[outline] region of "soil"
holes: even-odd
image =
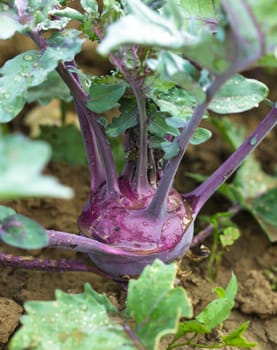
[[[230,317],[218,332],[225,333],[237,327],[249,319],[250,323],[246,336],[249,341],[258,343],[256,350],[277,350],[277,293],[272,289],[277,282],[277,245],[270,243],[260,227],[248,213],[242,212],[234,218],[242,233],[238,241],[224,253],[215,281],[211,281],[208,277],[207,270],[208,259],[194,262],[185,256],[180,267],[182,271],[177,280],[178,284],[185,287],[192,300],[195,315],[205,307],[215,296],[211,289],[216,286],[226,286],[233,270],[239,280],[239,291],[236,298],[236,305]],[[8,340],[19,325],[19,318],[23,312],[23,303],[29,300],[53,300],[56,288],[71,293],[79,293],[83,291],[84,283],[89,282],[96,291],[104,292],[123,307],[126,293],[117,283],[107,280],[92,273],[68,272],[64,273],[31,271],[26,270],[0,266],[0,350],[7,349]],[[59,178],[61,182],[70,186],[75,190],[75,197],[70,201],[49,198],[14,201],[9,204],[19,212],[36,220],[48,229],[54,229],[78,233],[76,219],[79,214],[86,199],[89,189],[89,178],[87,169],[80,166],[61,165],[52,163],[48,166],[47,171]],[[189,190],[196,184],[192,181],[184,178],[184,171],[209,173],[219,165],[229,151],[221,142],[219,138],[215,137],[202,146],[190,149],[176,179],[176,187],[181,191]],[[265,170],[271,173],[276,172],[276,133],[271,133],[259,148],[257,155]],[[69,258],[82,258],[89,264],[89,260],[84,256],[75,252],[61,251],[54,249],[44,249],[32,252],[33,256],[43,258],[50,257],[54,259]],[[210,214],[227,209],[229,203],[216,195],[205,206],[203,213]],[[30,253],[20,251],[0,243],[0,250],[14,254],[21,255]],[[200,341],[208,344],[216,339],[218,333],[214,332],[207,338]],[[247,118],[246,123],[251,130],[253,127],[252,118]],[[204,244],[211,248],[212,240],[208,239]],[[14,128],[21,127],[20,121],[15,124]],[[271,279],[269,279],[265,271],[270,272]],[[254,124],[258,118],[254,117]]]

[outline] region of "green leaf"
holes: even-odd
[[[151,98],[159,108],[161,112],[166,112],[173,117],[178,117],[182,118],[187,121],[190,120],[192,114],[195,106],[197,102],[195,98],[186,91],[182,89],[176,88],[178,87],[174,87],[166,91],[154,88],[150,93]]]
[[[240,232],[238,228],[233,226],[230,226],[223,230],[223,232],[219,237],[221,244],[224,247],[233,245],[236,240],[240,237]]]
[[[83,9],[88,13],[97,14],[98,12],[98,5],[97,1],[93,0],[81,0],[80,3]]]
[[[264,222],[270,225],[274,228],[277,229],[277,214],[276,216],[277,210],[277,187],[275,187],[266,192],[254,200],[253,204],[253,208],[256,214],[257,215],[261,218],[262,218]]]
[[[137,107],[136,103],[134,99],[127,98],[123,98],[119,100],[120,106],[120,116],[118,117],[113,118],[111,123],[110,123],[106,129],[106,132],[108,136],[112,137],[116,137],[122,134],[128,129],[133,127],[137,125],[138,121],[137,120]]]
[[[0,206],[0,221],[1,221],[7,217],[13,215],[17,213],[14,210],[14,209],[1,205]]]
[[[256,198],[267,192],[268,190],[277,186],[277,178],[271,176],[265,173],[262,169],[261,165],[255,160],[254,156],[250,155],[239,169],[233,182],[233,183],[241,193],[243,200],[242,205],[247,205],[251,199]]]
[[[218,299],[214,300],[206,306],[200,314],[196,316],[196,320],[202,324],[207,329],[211,332],[213,328],[214,328],[221,324],[225,320],[229,317],[231,310],[234,305],[234,299],[237,292],[237,282],[236,278],[233,273],[231,279],[225,291],[225,297],[221,297]]]
[[[39,139],[47,142],[51,146],[52,150],[52,155],[51,160],[57,162],[61,163],[74,164],[87,165],[87,159],[83,144],[82,137],[80,132],[75,126],[71,124],[72,125],[65,125],[61,127],[53,126],[49,126],[45,125],[40,127],[41,133],[40,131]]]
[[[210,130],[203,128],[197,128],[194,133],[190,141],[190,143],[194,145],[198,145],[205,142],[210,138],[211,138],[212,134]]]
[[[72,99],[69,89],[60,77],[56,71],[48,73],[46,80],[39,85],[34,87],[28,88],[25,96],[28,103],[37,102],[41,105],[46,105],[51,102],[52,99],[59,99],[66,102],[70,102]]]
[[[273,190],[277,187],[277,178],[267,174],[262,170],[261,166],[255,159],[253,155],[249,155],[237,172],[232,184],[224,184],[219,191],[234,203],[239,203],[253,215],[269,238],[271,242],[277,241],[277,234],[276,227],[267,221],[267,215],[264,215],[264,212],[256,209],[254,202],[259,203],[259,199],[261,196],[261,206],[264,206],[262,197],[267,198],[267,192]],[[245,134],[245,130],[241,125],[232,123],[228,118],[213,118],[213,123],[227,141],[234,151],[243,141]],[[275,215],[270,213],[270,209],[274,208],[274,204],[270,204],[267,209],[269,216]],[[273,195],[273,201],[275,200]]]
[[[178,339],[188,333],[206,334],[210,332],[210,330],[203,325],[203,324],[196,320],[191,320],[180,323],[179,322],[178,330],[175,339]]]
[[[84,17],[84,15],[75,9],[68,7],[63,8],[65,9],[58,10],[60,9],[55,9],[49,12],[51,16],[64,17],[81,22],[83,21]]]
[[[14,214],[5,218],[5,219],[0,222],[0,237],[5,243],[10,245],[16,247],[24,249],[39,249],[47,246],[48,242],[48,237],[43,227],[38,224],[34,221],[22,215],[18,214]]]
[[[277,32],[276,21],[277,11],[276,4],[275,0],[265,0],[261,2],[254,0],[249,0],[248,2],[250,5],[258,22],[260,25],[265,36],[266,46],[266,52],[273,58],[275,62],[275,67],[277,63]]]
[[[163,158],[167,160],[173,158],[178,155],[179,151],[180,151],[178,143],[174,141],[172,142],[170,142],[166,140],[166,141],[161,142],[160,147],[164,152],[164,156]]]
[[[97,113],[102,113],[109,110],[117,105],[117,103],[124,93],[126,88],[126,84],[124,81],[114,84],[101,84],[92,83],[89,90],[89,100],[87,104],[88,108],[93,111]]]
[[[56,291],[56,301],[44,301],[40,302],[36,301],[25,303],[25,308],[27,312],[21,319],[23,326],[15,335],[10,342],[10,350],[26,350],[31,348],[38,350],[49,350],[49,348],[57,350],[74,350],[85,349],[112,350],[116,348],[124,350],[135,350],[136,348],[125,332],[122,325],[111,320],[108,313],[113,312],[114,308],[107,298],[99,296],[96,292],[92,291],[90,287],[86,284],[84,293],[73,295],[67,294],[61,291]],[[43,328],[40,326],[43,319]]]
[[[163,137],[168,134],[175,136],[178,136],[180,133],[178,129],[174,127],[168,125],[164,116],[164,113],[157,112],[153,114],[152,113],[150,120],[149,127],[149,131],[154,135],[159,137]]]
[[[129,14],[118,21],[109,26],[105,37],[98,47],[98,52],[103,55],[106,55],[117,48],[123,45],[136,44],[152,47],[158,46],[164,48],[171,48],[176,49],[182,47],[187,41],[191,41],[195,40],[192,36],[179,30],[174,23],[151,9],[138,0],[128,0],[128,6]]]
[[[4,40],[8,39],[14,35],[16,31],[20,31],[24,28],[23,27],[19,22],[19,21],[12,12],[6,9],[5,12],[0,12],[0,39]]]
[[[232,29],[233,44],[232,51],[234,55],[232,65],[236,68],[237,72],[248,68],[259,59],[264,52],[263,36],[250,8],[247,3],[245,3],[239,0],[223,0],[222,2],[229,22]]]
[[[38,50],[30,50],[18,55],[4,64],[0,71],[0,73],[4,76],[0,78],[0,89],[1,93],[0,100],[0,122],[8,122],[18,114],[23,107],[25,102],[27,89],[39,85],[44,81],[45,81],[49,73],[55,69],[60,61],[71,61],[80,50],[83,41],[76,36],[80,33],[74,29],[65,31],[56,33],[55,32],[49,40],[49,45],[42,53]]]
[[[147,349],[158,349],[160,338],[165,335],[176,332],[178,325],[178,320],[182,317],[191,317],[192,311],[190,302],[183,288],[172,288],[176,274],[176,265],[166,265],[157,260],[150,266],[146,266],[138,281],[132,280],[130,281],[127,300],[127,310],[130,316],[135,319],[136,323],[133,328],[136,335]]]
[[[148,64],[150,68],[160,73],[161,77],[165,80],[168,80],[173,82],[180,87],[185,89],[200,102],[204,101],[206,96],[204,92],[201,87],[197,84],[196,79],[198,75],[196,68],[187,60],[185,60],[180,56],[176,54],[166,51],[160,51],[159,55],[157,60],[148,60]]]
[[[187,13],[191,18],[202,18],[211,19],[216,18],[217,14],[218,7],[220,2],[219,0],[193,0],[195,1],[187,0],[180,0],[181,4]]]
[[[258,107],[258,104],[265,99],[268,94],[268,88],[262,83],[256,80],[252,79],[247,79],[241,75],[237,74],[227,81],[221,88],[214,98],[209,106],[209,109],[215,112],[220,114],[237,113],[249,110],[254,107]]]
[[[227,142],[233,151],[234,151],[240,146],[244,139],[246,134],[246,130],[244,126],[240,124],[237,124],[231,121],[230,118],[226,117],[212,117],[211,119],[212,123],[220,132],[225,141]]]
[[[223,40],[210,32],[203,31],[200,38],[195,44],[189,45],[184,48],[184,52],[185,56],[202,67],[215,74],[221,74],[227,71],[231,66],[231,61],[232,59],[231,54],[233,50],[232,46],[232,42],[229,40]],[[223,36],[226,36],[225,32]]]
[[[14,135],[12,136],[5,136],[0,139],[0,200],[6,200],[13,199],[22,197],[47,196],[70,198],[72,197],[72,190],[58,183],[55,178],[41,174],[43,168],[50,158],[50,148],[46,143],[38,141],[31,141],[20,135]]]
[[[237,293],[238,289],[238,284],[237,279],[234,273],[232,272],[231,278],[229,282],[225,291],[226,294],[225,295],[227,299],[231,302],[233,302]]]
[[[229,346],[235,346],[241,348],[249,348],[254,347],[258,345],[257,343],[249,342],[243,337],[244,334],[248,327],[249,323],[250,322],[245,322],[235,330],[230,333],[226,335],[222,335],[221,337],[224,343],[224,345]]]

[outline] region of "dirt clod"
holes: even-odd
[[[19,321],[19,318],[23,311],[23,308],[11,299],[0,297],[0,349],[1,347],[1,343],[6,343],[13,332],[17,326]]]

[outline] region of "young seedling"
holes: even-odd
[[[42,230],[27,224],[26,219],[8,211],[2,212],[0,236],[6,243],[25,248],[37,248],[45,245],[87,253],[95,265],[95,269],[117,280],[122,280],[122,276],[135,276],[140,274],[144,267],[158,258],[167,263],[182,257],[191,244],[194,230],[194,223],[201,208],[210,197],[234,172],[245,158],[252,152],[277,123],[277,109],[274,104],[266,117],[227,160],[207,179],[190,193],[180,194],[173,187],[174,177],[189,144],[200,144],[211,136],[211,131],[199,127],[200,122],[211,111],[221,114],[236,113],[251,109],[265,99],[268,93],[267,87],[258,81],[246,78],[237,73],[252,66],[265,52],[264,37],[249,6],[243,1],[236,0],[208,1],[205,7],[194,6],[194,2],[159,1],[137,0],[121,1],[109,0],[105,1],[81,0],[82,12],[66,7],[66,2],[53,0],[41,1],[6,1],[1,3],[1,39],[7,39],[17,31],[32,39],[39,49],[25,52],[6,62],[1,69],[0,121],[6,123],[18,114],[35,89],[42,89],[47,79],[53,78],[53,71],[57,72],[69,89],[78,117],[86,151],[91,178],[90,192],[83,210],[78,219],[81,236],[63,232]],[[79,37],[83,33],[92,40],[99,41],[98,52],[108,57],[113,67],[109,76],[91,77],[81,72],[74,59],[81,49],[84,39]],[[0,254],[1,263],[29,268],[54,269],[83,269],[72,262],[67,266],[52,262],[27,261],[23,259]],[[124,134],[125,154],[125,163],[121,174],[117,174],[108,137],[116,137]],[[102,114],[114,107],[119,107],[120,115],[109,124]],[[79,30],[65,28],[71,18],[80,22]],[[10,198],[13,191],[4,187],[2,199]],[[41,164],[31,173],[38,175]],[[34,194],[31,182],[29,196]],[[3,138],[5,148],[8,141]],[[27,232],[33,232],[29,238]]]

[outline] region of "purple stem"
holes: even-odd
[[[138,108],[139,128],[139,148],[134,183],[136,189],[139,194],[143,194],[149,188],[148,175],[148,143],[147,120],[147,115],[144,96],[142,94],[141,90],[136,81],[133,82],[129,81],[135,95]]]
[[[192,248],[196,246],[197,246],[204,241],[210,236],[212,235],[214,229],[214,225],[212,224],[210,224],[207,226],[196,235],[194,237],[192,241],[192,243],[190,247]],[[242,209],[243,208],[238,205],[233,205],[228,211],[231,215],[231,217],[235,216],[238,212],[242,210]]]
[[[75,108],[79,117],[80,128],[82,132],[83,142],[85,146],[88,162],[91,178],[91,193],[95,193],[101,184],[105,182],[106,178],[104,168],[99,156],[100,153],[98,147],[96,140],[96,136],[91,126],[82,110],[79,106],[79,102],[75,100]]]
[[[178,155],[169,161],[162,177],[159,183],[158,188],[154,196],[147,209],[147,213],[154,217],[161,217],[166,210],[167,202],[168,195],[172,187],[175,175],[185,152],[194,132],[198,126],[201,121],[203,116],[207,109],[210,102],[216,93],[219,89],[232,74],[230,73],[217,77],[212,83],[208,89],[206,95],[207,96],[205,101],[197,105],[190,120],[187,124],[183,129],[182,132],[174,141],[178,143],[180,151],[179,151]]]
[[[264,119],[258,126],[233,154],[204,182],[191,192],[185,195],[183,197],[191,203],[193,212],[197,215],[204,204],[211,196],[233,173],[240,165],[245,158],[256,148],[265,137],[273,128],[277,123],[277,109],[275,105]]]
[[[55,248],[70,250],[86,253],[91,253],[95,252],[102,253],[104,252],[113,255],[122,255],[128,257],[133,256],[137,256],[137,254],[131,253],[108,245],[97,241],[93,239],[71,233],[64,232],[52,230],[46,230],[48,237],[48,247]]]
[[[69,62],[67,63],[60,63],[56,69],[59,74],[69,88],[73,96],[85,146],[92,178],[91,186],[92,190],[96,190],[96,186],[106,181],[107,185],[108,193],[114,194],[119,191],[116,174],[116,170],[110,147],[106,138],[100,126],[97,121],[97,115],[89,110],[86,105],[88,98],[81,85],[77,74],[69,71],[70,68],[76,68],[75,62]],[[47,40],[37,32],[33,31],[29,33],[30,38],[36,43],[41,50],[44,50],[47,46]],[[99,170],[95,174],[95,167]]]
[[[30,256],[15,256],[11,254],[0,253],[0,264],[4,266],[14,267],[32,270],[51,271],[74,271],[91,272],[100,273],[100,270],[96,267],[92,265],[91,266],[87,265],[83,262],[78,260],[64,259],[59,260],[49,259],[45,259],[37,258]]]

